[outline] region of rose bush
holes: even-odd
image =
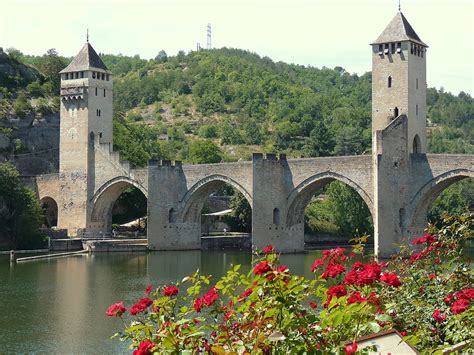
[[[472,236],[472,213],[456,218],[447,216],[444,226],[437,229],[430,225],[427,234],[414,240],[411,246],[401,246],[401,252],[386,263],[373,260],[364,260],[341,247],[324,251],[322,258],[315,260],[310,270],[316,275],[312,281],[292,274],[288,267],[279,264],[279,256],[272,246],[266,247],[264,252],[256,257],[253,269],[246,275],[239,272],[239,266],[233,266],[225,276],[213,283],[211,278],[196,272],[175,285],[162,286],[145,292],[150,298],[143,298],[129,309],[131,320],[125,320],[126,309],[122,303],[113,304],[105,313],[111,317],[121,317],[125,322],[126,328],[115,336],[130,343],[135,354],[144,354],[190,350],[195,353],[270,353],[333,352],[350,354],[358,351],[357,337],[395,327],[412,346],[424,351],[431,352],[471,338],[473,327],[473,273],[461,254],[462,243]],[[360,245],[352,249],[360,253]],[[465,350],[474,348],[470,342]]]

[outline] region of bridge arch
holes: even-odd
[[[58,218],[58,205],[55,199],[49,196],[45,196],[40,199],[40,201],[41,207],[43,211],[44,217],[44,222],[46,226],[46,227],[50,228],[51,227],[57,226]]]
[[[231,186],[242,194],[252,207],[252,196],[244,187],[233,179],[227,176],[219,174],[213,174],[202,179],[193,185],[187,192],[182,200],[183,204],[182,222],[199,222],[200,220],[201,211],[209,194],[226,184]]]
[[[304,211],[314,195],[322,188],[333,181],[339,181],[344,183],[354,189],[359,194],[366,204],[371,214],[373,221],[374,217],[374,209],[373,202],[368,193],[358,184],[349,178],[334,172],[328,171],[311,176],[302,182],[292,190],[288,196],[288,209],[286,221],[287,221],[287,228],[299,224],[304,223]]]
[[[455,169],[439,175],[433,178],[420,188],[411,200],[409,204],[411,207],[411,216],[410,231],[414,233],[421,233],[426,225],[428,210],[439,195],[447,188],[453,184],[467,178],[474,178],[474,171],[465,169]]]
[[[113,207],[116,201],[125,190],[131,187],[134,187],[141,191],[146,198],[148,198],[148,191],[136,181],[124,176],[119,176],[108,181],[101,186],[96,192],[91,200],[91,210],[90,227],[107,232],[111,231],[112,227],[112,213]]]

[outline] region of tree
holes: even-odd
[[[221,161],[223,153],[219,147],[210,140],[194,140],[189,146],[189,160],[194,163],[200,164],[205,163],[217,163]]]
[[[306,140],[303,148],[305,156],[313,157],[326,156],[330,156],[334,147],[334,141],[333,137],[331,133],[327,128],[325,124],[321,120],[315,121],[314,127],[311,132],[309,136]]]
[[[60,57],[56,49],[52,48],[47,51],[41,58],[41,60],[38,65],[40,70],[45,76],[52,84],[52,90],[51,95],[57,95],[60,89],[60,76],[59,72],[67,66],[67,62],[65,58]]]
[[[334,223],[338,226],[342,234],[348,236],[352,236],[355,232],[372,234],[373,229],[370,212],[365,202],[354,189],[338,181],[334,181],[328,186],[327,193],[329,197],[332,209]]]
[[[43,218],[43,213],[40,204],[33,191],[21,184],[19,180],[19,174],[15,167],[8,163],[0,164],[0,238],[5,239],[10,249],[27,248],[34,248],[41,244],[43,238],[39,231]]]
[[[250,204],[240,191],[234,190],[235,192],[231,198],[229,206],[232,210],[231,214],[225,218],[226,223],[230,226],[232,231],[251,232],[252,222],[252,210]]]
[[[156,57],[155,56],[155,61],[158,63],[164,63],[168,61],[168,57],[166,52],[164,50],[160,50],[160,51]]]
[[[450,186],[443,191],[434,202],[428,212],[428,220],[433,221],[431,222],[441,221],[443,213],[446,213],[450,215],[459,215],[468,210],[473,210],[474,206],[474,178],[470,178],[456,183]]]

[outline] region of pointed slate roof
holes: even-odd
[[[76,56],[68,66],[59,73],[88,70],[92,68],[101,69],[107,71],[109,71],[105,65],[89,42],[87,42]]]
[[[372,44],[380,44],[384,43],[404,41],[409,40],[417,43],[423,46],[428,47],[419,37],[414,30],[405,17],[402,12],[398,12],[382,33]]]

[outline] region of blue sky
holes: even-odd
[[[56,48],[61,55],[72,56],[78,52],[85,40],[86,28],[90,30],[90,41],[98,52],[129,55],[139,54],[143,58],[152,58],[163,48],[169,55],[181,50],[194,50],[198,41],[205,47],[207,23],[211,23],[213,47],[234,47],[250,50],[278,61],[323,67],[343,66],[347,71],[361,74],[372,69],[369,44],[377,37],[397,12],[398,0],[239,0],[202,1],[198,0],[114,0],[61,0],[0,0],[0,47],[15,47],[28,54],[43,54],[48,48]],[[402,11],[423,41],[429,45],[427,72],[429,86],[442,87],[456,94],[461,90],[474,95],[474,0],[401,0]]]

